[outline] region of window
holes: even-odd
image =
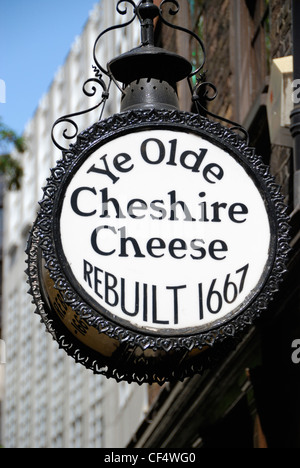
[[[83,435],[82,431],[83,427],[83,422],[81,417],[77,417],[73,422],[70,427],[70,446],[67,448],[81,448],[82,446],[82,441]]]
[[[131,394],[133,388],[132,385],[131,385],[126,382],[121,382],[118,384],[119,396],[119,408],[122,409],[126,404]]]
[[[103,431],[102,410],[102,406],[103,402],[99,400],[96,404],[92,406],[90,413],[91,417],[90,416],[89,431],[89,448],[103,448]]]

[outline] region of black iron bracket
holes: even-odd
[[[141,0],[137,3],[133,0],[123,0],[117,0],[116,10],[119,14],[126,17],[126,22],[114,25],[101,32],[96,39],[93,48],[94,69],[95,77],[87,80],[83,86],[83,92],[88,97],[95,97],[101,91],[98,103],[90,108],[58,118],[52,128],[52,142],[61,150],[67,149],[58,142],[57,133],[68,142],[76,139],[79,133],[79,128],[75,121],[76,117],[86,114],[98,108],[100,109],[99,122],[102,118],[106,103],[109,98],[110,89],[112,81],[124,97],[124,86],[128,85],[134,74],[136,80],[142,78],[152,78],[168,81],[173,80],[172,86],[182,79],[187,79],[191,93],[191,100],[195,106],[199,119],[204,115],[209,116],[225,123],[242,138],[247,146],[249,142],[249,136],[245,128],[230,120],[212,113],[205,107],[204,103],[213,101],[218,95],[216,87],[211,83],[206,81],[203,71],[206,60],[205,46],[200,37],[192,31],[166,20],[165,7],[169,6],[168,12],[170,16],[176,16],[180,10],[179,0],[162,0],[159,6],[155,5],[153,0]],[[198,43],[202,57],[201,62],[195,70],[186,59],[154,46],[154,21],[157,17],[162,24],[168,27],[187,34]],[[97,55],[98,47],[103,36],[117,29],[125,28],[131,25],[138,18],[141,28],[141,45],[135,49],[118,57],[107,64],[105,68],[100,62]],[[123,72],[126,68],[131,70],[130,78],[128,83],[124,83]],[[55,127],[67,124],[72,126],[73,131],[64,127],[61,133]],[[107,84],[103,76],[109,80]],[[119,82],[123,79],[123,86]],[[128,11],[132,8],[132,14]],[[155,71],[155,59],[157,62]],[[151,70],[152,76],[148,76]],[[211,96],[210,90],[214,90]],[[192,82],[196,80],[196,85]],[[125,62],[128,66],[124,67]]]

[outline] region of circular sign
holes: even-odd
[[[269,270],[269,254],[271,243],[271,228],[265,200],[252,174],[227,151],[216,146],[199,135],[185,131],[148,129],[114,138],[93,151],[73,174],[64,194],[59,227],[62,251],[69,266],[68,274],[76,289],[83,291],[87,302],[109,318],[135,329],[144,329],[155,334],[182,334],[188,329],[211,329],[215,324],[229,320],[252,300]]]
[[[234,131],[192,114],[175,111],[148,110],[124,112],[96,124],[82,133],[54,168],[46,186],[40,212],[31,235],[28,248],[29,280],[38,311],[49,330],[62,348],[88,368],[119,380],[162,383],[167,380],[180,379],[202,371],[219,354],[223,345],[236,342],[268,305],[282,278],[289,249],[289,227],[282,195],[267,167]]]

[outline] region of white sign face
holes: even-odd
[[[60,219],[60,232],[63,251],[72,273],[92,305],[97,307],[112,319],[133,328],[161,334],[172,332],[180,336],[180,331],[211,328],[230,319],[252,300],[264,275],[269,256],[271,236],[269,219],[263,198],[252,179],[241,164],[226,151],[193,133],[169,130],[143,130],[116,138],[104,144],[89,156],[73,176],[65,192]]]

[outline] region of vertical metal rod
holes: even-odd
[[[294,210],[300,210],[300,102],[294,102],[294,108],[291,114],[291,125],[290,130],[293,138],[294,158]],[[300,83],[300,27],[299,29],[300,21],[300,0],[292,0],[292,18],[293,40],[293,49],[294,71],[294,83],[298,79],[297,83]]]
[[[158,6],[154,5],[153,0],[142,0],[138,8],[138,14],[140,18],[141,24],[141,39],[142,45],[149,45],[154,46],[154,20],[158,15]]]

